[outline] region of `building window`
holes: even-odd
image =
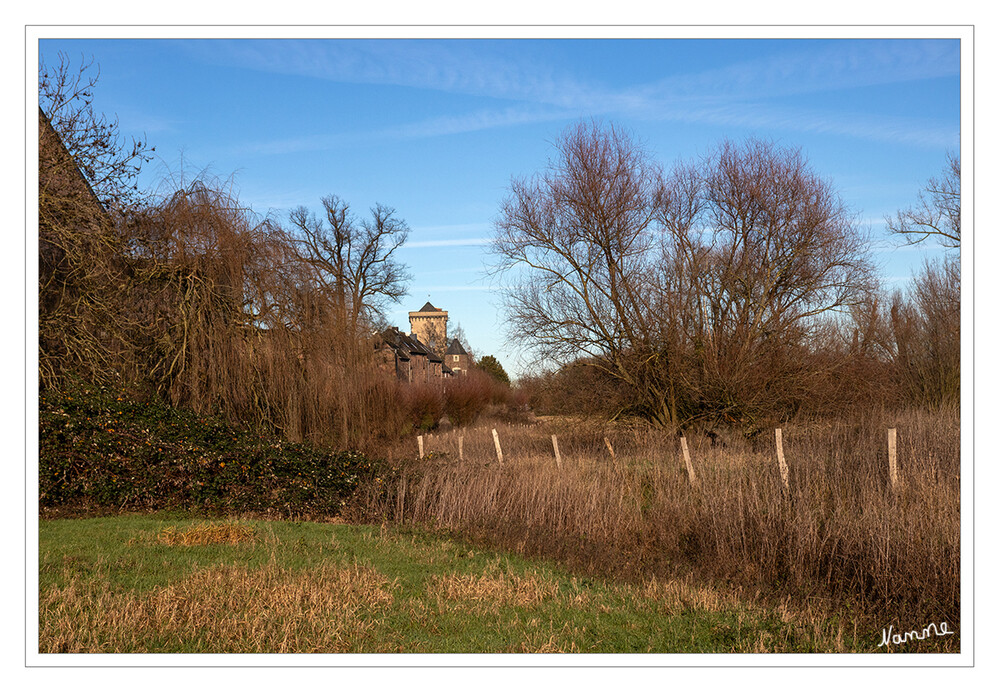
[[[453,360],[454,362],[458,362],[459,360],[459,355],[453,355]]]

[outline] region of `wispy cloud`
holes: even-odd
[[[423,119],[363,133],[308,136],[251,144],[248,150],[266,154],[329,149],[371,140],[424,138],[573,118],[583,113],[595,116],[617,116],[729,126],[826,133],[854,138],[893,141],[919,146],[953,146],[959,134],[950,126],[914,118],[883,117],[876,119],[846,112],[813,111],[773,104],[773,99],[806,94],[956,75],[960,66],[958,41],[928,40],[789,41],[768,56],[705,70],[666,66],[676,72],[663,80],[613,89],[585,81],[565,68],[558,70],[510,52],[504,42],[388,40],[337,40],[329,41],[214,41],[197,46],[207,59],[273,73],[299,75],[334,82],[402,86],[513,101],[520,103]]]
[[[413,249],[437,247],[477,246],[485,245],[492,241],[488,238],[460,238],[456,239],[445,239],[418,241],[408,242],[399,249]]]
[[[407,124],[381,131],[377,136],[404,139],[420,138],[455,134],[550,121],[563,120],[573,116],[568,111],[548,108],[528,107],[510,107],[499,109],[483,109],[463,114],[443,116]]]
[[[894,254],[899,252],[914,253],[938,253],[954,249],[928,240],[920,243],[905,243],[898,240],[889,239],[871,243],[871,250],[877,254]]]
[[[308,40],[271,42],[240,40],[198,43],[198,51],[211,60],[267,72],[299,75],[337,82],[396,85],[540,103],[574,109],[604,103],[609,110],[638,109],[663,99],[687,101],[737,100],[761,95],[781,96],[892,83],[959,74],[959,41],[867,40],[789,41],[769,56],[734,63],[709,70],[672,69],[677,73],[656,82],[614,90],[584,81],[576,75],[538,63],[533,55],[519,56],[506,49],[510,42],[465,40],[434,41],[418,40]]]
[[[634,88],[632,92],[642,103],[656,105],[665,101],[725,102],[758,98],[762,95],[780,97],[902,82],[959,74],[960,58],[958,41],[857,40],[853,41],[788,41],[788,49],[765,57],[748,60],[705,71],[680,73],[656,82]]]
[[[488,232],[491,228],[490,224],[485,222],[473,222],[471,223],[438,225],[430,226],[416,226],[411,229],[412,233],[426,234],[431,233],[467,233],[471,232],[475,233]]]
[[[320,134],[263,141],[240,143],[237,148],[242,154],[277,155],[313,151],[324,151],[391,140],[409,140],[451,135],[528,124],[561,120],[571,117],[567,112],[531,106],[527,107],[510,107],[499,109],[481,109],[467,113],[430,118],[381,129],[335,134]]]
[[[439,286],[431,286],[421,287],[421,291],[433,293],[454,292],[479,291],[494,291],[497,287],[480,285],[443,285]]]
[[[845,112],[834,113],[796,108],[780,108],[752,102],[746,102],[707,107],[666,107],[649,116],[656,119],[754,129],[767,129],[842,135],[862,139],[898,142],[920,146],[941,147],[955,146],[959,141],[959,131],[949,126],[936,125],[909,118],[877,118]]]
[[[125,108],[116,113],[123,130],[127,126],[127,130],[132,133],[140,133],[151,134],[181,131],[185,124],[182,120],[155,115],[140,111]]]
[[[469,40],[432,41],[422,40],[305,40],[270,42],[266,41],[235,40],[191,43],[192,48],[208,60],[266,72],[304,76],[344,83],[393,85],[552,104],[569,105],[578,102],[577,94],[592,91],[566,74],[557,74],[546,66],[527,59],[512,57],[503,49],[504,43]]]

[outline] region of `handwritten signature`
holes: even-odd
[[[935,636],[942,636],[956,633],[948,628],[948,622],[942,622],[938,625],[932,622],[921,630],[912,630],[900,633],[893,633],[893,625],[887,628],[882,630],[882,640],[878,647],[887,646],[889,643],[899,645],[907,643],[913,640],[924,640],[932,634]]]

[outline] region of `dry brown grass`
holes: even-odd
[[[544,579],[534,575],[519,575],[500,572],[499,573],[478,575],[454,574],[440,575],[433,578],[428,585],[429,594],[441,601],[456,601],[466,603],[477,610],[484,609],[494,611],[507,606],[533,606],[560,596],[557,582],[552,579]]]
[[[784,492],[776,462],[772,429],[751,443],[735,435],[726,436],[726,446],[711,447],[708,438],[692,435],[688,440],[698,477],[697,488],[689,485],[676,438],[640,427],[584,425],[498,426],[505,464],[497,464],[489,426],[425,437],[430,458],[406,470],[386,509],[398,520],[457,532],[491,545],[556,559],[587,570],[641,579],[695,574],[699,579],[722,580],[776,597],[793,596],[798,603],[835,610],[849,601],[853,610],[877,621],[908,617],[957,625],[960,618],[960,421],[957,409],[934,412],[872,413],[848,421],[784,425],[784,450],[790,470],[790,492]],[[893,491],[887,474],[886,428],[897,427],[902,487]],[[558,432],[563,467],[555,467],[550,433]],[[463,435],[464,463],[457,460],[457,435]],[[614,464],[602,438],[609,437],[618,457]]]
[[[296,571],[270,564],[258,569],[224,566],[201,570],[178,582],[143,594],[111,592],[95,584],[85,585],[75,577],[66,586],[52,589],[41,595],[39,649],[40,653],[76,652],[150,652],[166,650],[227,653],[353,652],[376,625],[377,615],[392,603],[389,580],[371,568],[326,566]]]
[[[256,538],[256,530],[251,526],[233,523],[218,523],[206,522],[179,532],[174,526],[168,527],[159,532],[157,539],[159,543],[170,545],[194,546],[217,545],[234,545],[242,543],[253,543]]]

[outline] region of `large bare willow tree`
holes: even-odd
[[[497,223],[493,247],[497,270],[507,276],[506,307],[512,336],[550,362],[567,363],[584,357],[584,362],[628,386],[628,410],[664,427],[681,426],[702,415],[750,419],[808,381],[803,350],[823,314],[859,302],[873,286],[865,239],[829,183],[815,175],[799,152],[755,140],[739,146],[728,141],[698,163],[680,164],[666,173],[639,144],[618,129],[585,122],[570,128],[556,143],[556,157],[534,178],[513,181]]]
[[[392,209],[378,205],[366,219],[356,219],[345,202],[333,196],[323,199],[324,217],[318,218],[303,208],[293,212],[289,229],[259,216],[239,201],[230,183],[199,176],[189,183],[170,184],[165,194],[153,197],[138,190],[136,175],[152,153],[144,142],[121,137],[117,123],[93,111],[91,104],[97,78],[88,62],[75,69],[64,55],[57,67],[39,66],[39,375],[42,388],[58,385],[68,377],[129,388],[138,396],[161,396],[174,405],[227,417],[231,422],[276,431],[294,441],[306,439],[355,448],[398,433],[406,417],[394,384],[378,367],[371,332],[385,306],[405,294],[408,275],[396,255],[409,230]]]

